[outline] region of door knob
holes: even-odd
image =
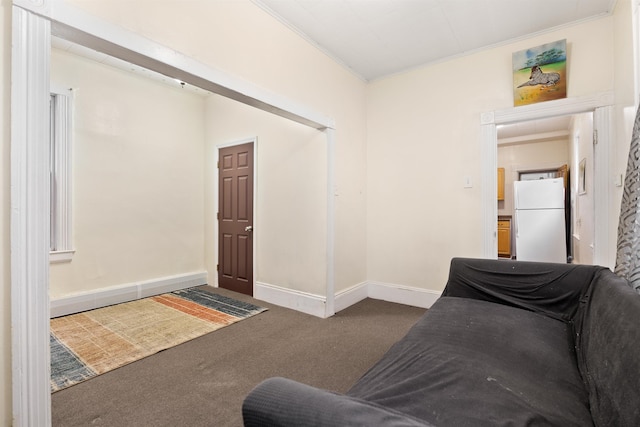
[[[251,226],[247,226],[246,228],[245,226],[245,231],[247,232],[251,232],[253,231],[253,227]]]

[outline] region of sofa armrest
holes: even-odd
[[[316,388],[284,378],[271,378],[264,381],[251,391],[244,401],[242,408],[244,427],[265,426],[278,427],[325,426],[329,427],[342,426],[356,426],[423,427],[431,425],[411,417],[366,401]]]
[[[606,268],[597,266],[487,259],[454,258],[451,262],[449,278],[442,296],[447,296],[469,298],[504,304],[536,312],[564,321],[570,321],[575,314],[581,297],[586,291],[598,271]]]

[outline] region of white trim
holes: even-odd
[[[497,239],[497,219],[498,215],[497,202],[497,133],[496,126],[493,122],[495,117],[492,113],[490,118],[491,122],[485,123],[481,126],[481,146],[482,178],[481,196],[483,201],[482,206],[482,219],[483,229],[485,230],[483,242],[483,253],[484,257],[492,259],[497,259],[498,252]],[[487,200],[493,200],[489,204]]]
[[[71,90],[51,90],[50,92],[55,95],[53,108],[54,112],[54,136],[53,141],[55,162],[53,175],[56,179],[55,184],[55,198],[50,202],[54,204],[53,208],[55,223],[53,224],[54,230],[52,238],[55,238],[55,250],[51,253],[63,252],[73,257],[73,244],[72,231],[73,227],[72,216],[72,147],[73,123],[72,119],[73,113],[73,95]]]
[[[482,162],[482,183],[483,187],[482,198],[483,220],[483,257],[488,258],[496,258],[497,250],[497,206],[495,202],[497,195],[496,181],[497,155],[497,138],[495,126],[523,121],[590,112],[598,112],[603,106],[607,112],[600,121],[594,120],[594,129],[602,128],[599,132],[599,145],[601,144],[596,167],[598,168],[594,194],[597,207],[594,220],[595,230],[596,251],[594,255],[594,263],[611,267],[611,255],[613,246],[609,237],[609,215],[604,211],[610,208],[608,190],[611,185],[610,172],[610,156],[612,132],[612,108],[614,97],[611,91],[588,96],[569,98],[495,111],[480,114]]]
[[[50,264],[61,263],[71,262],[74,254],[75,254],[75,250],[68,250],[64,251],[51,251],[49,255],[49,260]]]
[[[13,425],[17,427],[24,426],[50,426],[51,420],[49,325],[49,196],[49,86],[50,22],[16,6],[12,6],[11,113],[11,326]]]
[[[62,316],[112,305],[144,298],[160,294],[207,284],[207,272],[197,272],[160,278],[136,283],[132,283],[80,293],[57,299],[51,301],[51,318]]]
[[[441,297],[441,292],[419,288],[395,284],[371,281],[368,284],[368,294],[369,298],[423,308],[429,308]]]
[[[32,13],[37,15],[41,15],[45,16],[51,14],[51,4],[53,0],[12,0],[14,6],[19,7]]]
[[[441,292],[401,285],[381,282],[369,281],[357,284],[335,294],[335,313],[339,312],[367,298],[382,300],[422,308],[430,308],[441,295]],[[319,295],[294,290],[257,281],[255,289],[254,298],[280,306],[303,312],[314,316],[324,318],[328,317],[325,309],[326,299]]]
[[[368,286],[367,282],[362,282],[339,292],[335,296],[335,312],[339,312],[369,297]]]
[[[318,317],[325,318],[326,308],[326,299],[319,295],[290,289],[262,282],[256,282],[254,289],[254,298],[280,306],[298,311]]]
[[[494,117],[493,123],[497,125],[532,120],[541,119],[558,116],[576,114],[593,111],[598,107],[610,105],[614,105],[614,96],[612,92],[603,92],[596,94],[578,97],[567,98],[522,106],[509,108],[501,110],[497,110],[493,112]]]
[[[279,95],[268,92],[257,86],[213,68],[183,54],[159,44],[138,34],[117,26],[60,1],[54,3],[50,15],[52,22],[52,34],[97,51],[179,80],[192,85],[257,108],[317,129],[324,129],[330,126],[331,119],[291,100]]]
[[[254,142],[252,143],[256,144],[257,142],[258,137],[256,136],[252,136],[254,137],[250,137],[229,142],[216,144],[215,146],[218,150],[221,148],[225,148],[240,145]],[[216,161],[218,160],[217,158]]]
[[[335,198],[337,194],[335,171],[335,131],[332,127],[325,129],[327,149],[327,209],[326,264],[326,294],[327,298],[325,308],[325,317],[329,317],[335,314],[335,204]]]
[[[252,256],[253,263],[252,267],[253,277],[252,289],[255,294],[256,280],[258,275],[257,266],[257,246],[260,232],[259,227],[256,227],[258,215],[257,203],[258,197],[258,136],[247,138],[230,142],[217,144],[214,156],[214,165],[217,165],[219,161],[219,153],[220,149],[249,143],[253,143],[253,221],[252,225],[253,229],[252,236]],[[215,176],[216,180],[214,191],[214,202],[215,214],[219,213],[219,170],[217,167]],[[216,217],[214,228],[214,243],[216,263],[219,263],[219,240],[218,242],[219,231],[218,226],[219,222]],[[216,270],[214,283],[216,287],[219,286],[218,279],[218,275]]]
[[[613,106],[608,106],[595,108],[593,120],[593,127],[597,132],[597,142],[594,146],[594,181],[594,221],[595,225],[593,247],[594,245],[593,260],[594,264],[605,266],[613,270],[615,266],[615,254],[617,231],[617,226],[610,224],[611,194],[613,190],[614,181],[610,172],[612,168],[610,163],[611,153],[611,143],[614,139],[613,131]],[[619,205],[614,208],[619,209]]]

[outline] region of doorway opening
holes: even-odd
[[[564,242],[566,256],[559,257],[570,263],[578,263],[589,264],[593,263],[594,238],[595,233],[593,188],[588,195],[585,191],[580,191],[579,185],[584,186],[584,175],[589,177],[591,187],[594,174],[593,125],[593,111],[579,114],[561,116],[537,120],[519,122],[497,127],[497,149],[498,169],[503,175],[498,181],[498,186],[505,186],[498,190],[498,258],[518,259],[518,241],[522,249],[526,249],[526,239],[518,239],[519,234],[527,234],[517,220],[517,209],[514,191],[514,184],[519,181],[542,180],[562,178],[564,194],[558,204],[558,209],[563,210],[563,215],[559,215],[553,234],[564,234],[563,239],[550,237],[545,240],[549,246],[554,242],[560,245]],[[539,230],[534,234],[543,235],[550,230]],[[542,248],[543,253],[550,253],[552,248]],[[542,225],[534,223],[527,227],[541,227]],[[541,257],[549,256],[541,253]],[[561,251],[558,247],[556,253]]]
[[[611,145],[613,122],[613,94],[609,92],[597,95],[572,98],[520,107],[483,113],[480,117],[481,129],[483,176],[483,226],[484,232],[483,253],[486,258],[496,258],[498,251],[498,241],[500,234],[496,220],[498,216],[498,183],[500,179],[496,171],[498,167],[498,130],[501,126],[537,120],[588,113],[592,120],[593,132],[581,132],[580,144],[585,143],[592,150],[591,165],[586,167],[592,172],[586,183],[587,193],[593,198],[592,221],[593,238],[588,246],[593,255],[591,262],[580,259],[579,263],[590,263],[610,267],[614,264],[612,247],[616,244],[609,238],[616,233],[610,219],[610,183],[608,179],[610,172]],[[580,164],[588,164],[574,154],[572,158],[579,164],[568,164],[575,172],[581,169]],[[579,173],[574,173],[571,188],[575,193],[580,186]],[[571,235],[574,246],[577,238],[585,242],[584,232],[577,235],[574,229]],[[581,194],[577,203],[584,206],[584,196]],[[555,163],[548,168],[561,166]],[[572,221],[576,223],[577,219],[573,216]],[[577,210],[572,205],[572,211]],[[583,220],[582,227],[586,226]]]
[[[13,32],[11,99],[12,103],[11,132],[12,160],[11,175],[12,187],[11,244],[16,250],[11,250],[11,317],[13,342],[11,348],[13,367],[13,418],[16,424],[50,425],[51,397],[49,387],[49,342],[48,338],[50,305],[49,294],[49,226],[49,200],[48,145],[40,143],[47,140],[49,117],[42,100],[49,98],[49,75],[50,39],[52,31],[70,40],[153,70],[246,104],[319,130],[325,135],[328,156],[326,193],[327,213],[327,267],[325,316],[334,315],[334,245],[335,203],[333,193],[334,186],[335,140],[335,120],[279,96],[271,94],[243,81],[220,73],[176,52],[135,34],[110,25],[66,4],[56,4],[55,9],[25,1],[20,7],[13,5],[11,16]]]

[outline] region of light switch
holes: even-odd
[[[472,182],[471,176],[464,176],[464,183],[463,187],[466,188],[471,188],[473,187]]]

